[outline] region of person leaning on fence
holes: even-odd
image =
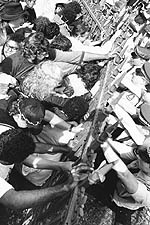
[[[110,53],[106,54],[97,54],[79,51],[71,52],[57,50],[50,48],[50,45],[48,41],[44,36],[42,33],[37,33],[35,32],[27,37],[24,42],[24,46],[23,46],[21,51],[19,51],[11,56],[2,61],[0,65],[0,71],[4,72],[13,76],[19,80],[21,83],[27,75],[29,71],[31,71],[35,65],[43,61],[47,61],[43,63],[49,64],[48,63],[48,61],[51,61],[56,62],[64,68],[66,73],[72,72],[81,65],[82,62],[94,60],[102,60],[106,59],[108,60],[114,58],[114,55]]]
[[[30,154],[34,152],[35,145],[32,138],[27,135],[23,132],[22,131],[11,128],[4,125],[3,127],[1,124],[1,130],[2,132],[0,136],[0,160],[1,164],[0,165],[1,169],[0,180],[0,203],[10,208],[15,209],[23,209],[32,207],[41,204],[48,202],[52,199],[58,196],[60,196],[67,192],[75,187],[77,183],[73,181],[70,183],[58,185],[54,187],[50,187],[41,189],[42,190],[26,191],[27,190],[21,191],[15,191],[15,190],[12,185],[11,185],[4,179],[7,179],[10,171],[13,166],[13,164],[18,162],[18,163],[22,161]]]
[[[121,224],[126,224],[126,217],[125,213],[128,213],[128,216],[132,214],[135,210],[150,206],[150,197],[149,186],[150,174],[149,169],[150,157],[149,148],[150,142],[149,138],[146,138],[142,146],[137,146],[136,148],[132,148],[116,141],[113,141],[110,137],[101,145],[106,161],[107,159],[107,168],[110,162],[110,166],[109,171],[111,168],[116,172],[118,179],[117,184],[112,197],[112,202],[110,202],[108,206],[115,210],[116,212],[116,219],[120,221]],[[101,182],[104,182],[105,178],[104,176],[106,172],[100,171],[98,176],[101,180]],[[127,165],[122,161],[126,161]],[[124,213],[121,217],[120,213]],[[120,218],[117,217],[120,214]],[[130,170],[133,171],[134,172],[130,172]],[[118,153],[120,156],[119,158]],[[106,168],[106,166],[103,167]],[[112,165],[113,162],[113,167]]]

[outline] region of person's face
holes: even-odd
[[[84,34],[79,34],[77,38],[78,38],[78,41],[79,39],[82,43],[88,38],[89,32],[85,32]]]
[[[5,57],[9,57],[11,55],[15,53],[19,50],[19,46],[18,43],[12,40],[9,40],[5,43],[3,51]]]
[[[19,17],[18,19],[11,21],[10,20],[10,24],[12,24],[14,28],[17,28],[23,25],[25,21],[23,16]]]
[[[64,7],[60,5],[59,4],[55,10],[55,14],[56,14],[60,13],[63,9]]]
[[[43,51],[44,52],[37,52],[37,63],[41,62],[48,57],[48,53]]]

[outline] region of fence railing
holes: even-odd
[[[84,129],[74,139],[72,143],[73,150],[78,157],[90,164],[94,162],[95,157],[94,148],[94,144],[98,134],[102,133],[105,123],[105,107],[108,99],[111,97],[126,73],[121,69],[126,61],[124,54],[127,49],[126,44],[129,37],[133,35],[134,31],[131,25],[134,12],[129,9],[123,9],[119,10],[109,4],[104,0],[99,1],[91,0],[78,0],[82,7],[83,14],[86,22],[90,28],[89,38],[96,40],[101,40],[102,45],[108,40],[110,39],[117,29],[121,30],[120,36],[116,38],[112,50],[117,53],[115,58],[109,61],[103,69],[99,84],[99,90],[91,101],[89,109],[89,117],[85,120],[83,125]],[[47,225],[45,224],[54,225],[77,225],[79,219],[83,214],[83,207],[86,201],[84,181],[81,182],[83,183],[76,187],[72,193],[52,201],[48,204],[37,208],[32,209],[26,213],[23,225],[27,224],[32,225]],[[62,182],[66,179],[66,175],[55,171],[45,186],[52,186]],[[67,161],[67,158],[63,159]]]

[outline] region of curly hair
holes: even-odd
[[[58,49],[64,51],[69,51],[72,46],[72,44],[70,40],[65,36],[61,34],[60,34],[54,38],[50,44],[50,47],[53,48]]]
[[[79,96],[75,96],[75,97],[68,99],[68,100],[65,104],[62,109],[63,109],[64,113],[67,115],[68,119],[68,121],[75,121],[79,123],[81,118],[86,114],[89,108],[89,104],[83,97]]]
[[[45,38],[43,33],[39,32],[36,32],[30,35],[24,40],[22,52],[23,52],[23,56],[30,61],[31,61],[36,64],[37,62],[38,64],[38,56],[42,54],[43,53],[48,54],[49,44],[48,40]]]
[[[99,79],[101,75],[101,68],[97,63],[89,62],[90,63],[86,63],[80,67],[77,71],[78,76],[81,77],[81,78],[85,84],[85,86],[87,90],[91,90],[91,89],[94,85]]]
[[[46,98],[50,96],[50,94],[54,93],[54,88],[58,86],[58,85],[61,81],[63,76],[63,74],[60,68],[53,62],[49,60],[44,62],[43,62],[36,66],[28,75],[23,82],[21,89],[25,95],[30,96],[36,98],[40,100],[44,100]]]
[[[10,164],[19,163],[21,162],[31,154],[34,152],[35,148],[35,144],[33,141],[32,137],[31,137],[26,133],[20,129],[11,129],[7,131],[6,131],[1,134],[0,135],[0,160],[10,163]]]
[[[26,119],[34,124],[37,122],[41,122],[43,120],[45,113],[45,109],[41,102],[37,99],[36,99],[29,97],[30,98],[25,98],[20,101],[19,104],[19,109],[22,114],[23,114]]]
[[[51,40],[52,39],[60,33],[60,30],[59,25],[58,25],[54,22],[50,22],[50,20],[46,17],[40,16],[36,19],[35,24],[36,33],[37,32],[42,32],[46,38]]]

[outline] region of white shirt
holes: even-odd
[[[11,189],[13,189],[12,185],[11,185],[2,178],[0,176],[0,198],[7,192]]]

